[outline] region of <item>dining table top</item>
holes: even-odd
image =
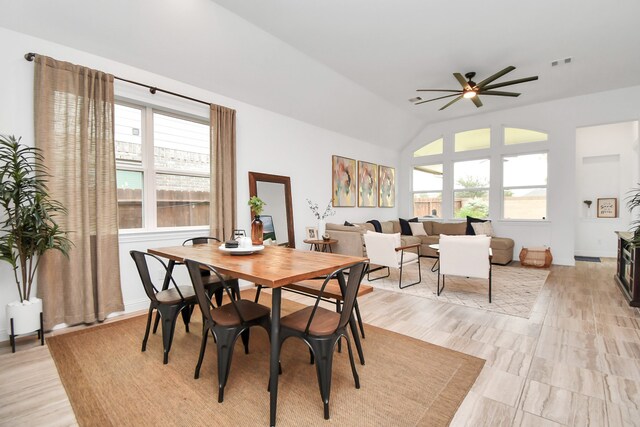
[[[191,246],[177,246],[148,249],[149,253],[178,262],[190,259],[200,263],[212,266],[220,273],[226,274],[272,288],[278,288],[295,282],[329,274],[338,269],[367,260],[367,258],[354,256],[298,250],[279,246],[265,246],[261,251],[241,255],[228,253],[219,249],[219,245],[213,244],[200,244]]]

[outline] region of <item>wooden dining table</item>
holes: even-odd
[[[275,427],[276,421],[280,342],[281,288],[286,285],[312,278],[330,274],[341,268],[367,260],[367,258],[326,253],[303,251],[277,246],[267,246],[262,250],[251,254],[235,255],[220,250],[218,245],[204,244],[200,245],[167,247],[154,249],[148,249],[148,253],[169,259],[169,275],[176,262],[184,262],[187,258],[213,267],[219,272],[241,279],[247,280],[272,289],[270,360],[270,425]],[[364,365],[364,358],[355,321],[352,316],[349,322],[360,360]],[[338,274],[338,280],[342,289],[346,286],[343,274]],[[164,282],[168,284],[168,277]]]

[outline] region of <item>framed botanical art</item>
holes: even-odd
[[[332,157],[332,205],[335,207],[356,207],[356,197],[357,199],[356,182],[357,177],[356,170],[356,160],[334,155]]]
[[[376,207],[377,205],[378,188],[377,181],[378,176],[377,169],[377,165],[375,164],[362,161],[358,161],[358,207]]]
[[[395,168],[380,165],[378,168],[378,185],[379,189],[378,194],[378,207],[395,207]]]
[[[617,198],[597,198],[597,218],[618,218],[617,203]]]

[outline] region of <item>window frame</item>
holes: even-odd
[[[488,214],[486,218],[490,218],[491,208],[492,205],[491,200],[491,183],[493,171],[492,168],[493,161],[492,156],[488,155],[475,157],[470,158],[466,156],[453,156],[459,158],[454,158],[451,162],[451,210],[452,220],[461,220],[465,219],[456,217],[455,201],[457,192],[470,191],[486,191],[487,193]],[[457,163],[476,161],[485,160],[489,162],[489,172],[488,187],[477,187],[456,189],[455,174],[455,167]],[[457,153],[467,153],[471,152],[476,153],[481,150],[471,150]]]
[[[143,173],[142,216],[142,228],[133,228],[119,229],[119,234],[131,234],[143,232],[170,232],[208,229],[211,224],[190,226],[158,227],[157,214],[157,197],[156,174],[162,174],[177,175],[181,176],[211,178],[211,173],[177,170],[168,168],[156,167],[154,155],[154,112],[163,115],[204,125],[210,128],[210,123],[204,118],[187,113],[179,112],[148,103],[134,101],[116,97],[114,104],[137,109],[141,111],[141,163],[115,159],[116,172],[120,170],[138,172]]]
[[[415,197],[416,194],[435,193],[439,193],[440,195],[441,204],[440,217],[430,217],[441,220],[444,219],[444,203],[443,196],[444,198],[445,178],[445,166],[444,161],[440,160],[438,161],[430,162],[427,164],[423,164],[422,162],[413,164],[411,168],[411,194],[412,216],[416,215],[413,209]],[[414,190],[414,180],[413,173],[415,168],[423,166],[437,166],[437,165],[441,166],[443,170],[442,173],[442,188],[439,190],[434,190],[430,189],[424,190]],[[438,156],[439,157],[443,156],[439,154],[440,155],[423,156],[417,157],[421,159],[425,159]],[[429,218],[424,216],[419,218]]]
[[[533,221],[537,222],[549,220],[548,202],[549,198],[549,149],[544,150],[535,150],[527,151],[515,150],[512,152],[506,152],[501,154],[501,193],[500,191],[501,206],[500,219],[504,221]],[[504,184],[505,180],[504,163],[504,159],[508,157],[512,157],[533,155],[545,153],[547,166],[546,183],[547,184],[541,185],[505,186]],[[509,190],[530,189],[540,189],[545,188],[545,199],[546,206],[544,218],[505,218],[505,191]],[[517,144],[506,146],[509,147],[518,146],[518,147],[530,144],[536,144],[539,142],[532,142],[530,143]]]

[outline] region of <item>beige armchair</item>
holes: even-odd
[[[367,280],[372,281],[388,277],[390,277],[390,268],[399,269],[399,288],[403,289],[421,282],[421,273],[419,253],[420,244],[418,243],[410,245],[401,246],[401,242],[400,233],[392,234],[369,232],[363,235],[367,253],[371,265],[378,266],[371,268],[367,274]],[[419,275],[418,281],[402,286],[402,280],[403,268],[408,265],[417,263]],[[387,268],[387,275],[371,279],[370,272],[382,269]],[[418,253],[410,252],[406,249],[417,249]]]
[[[450,275],[488,279],[489,289],[489,303],[491,303],[491,251],[490,247],[491,237],[482,235],[474,236],[456,236],[440,235],[439,244],[439,260],[437,292],[438,297],[445,286],[445,276]],[[440,275],[442,275],[442,289],[440,286]]]

